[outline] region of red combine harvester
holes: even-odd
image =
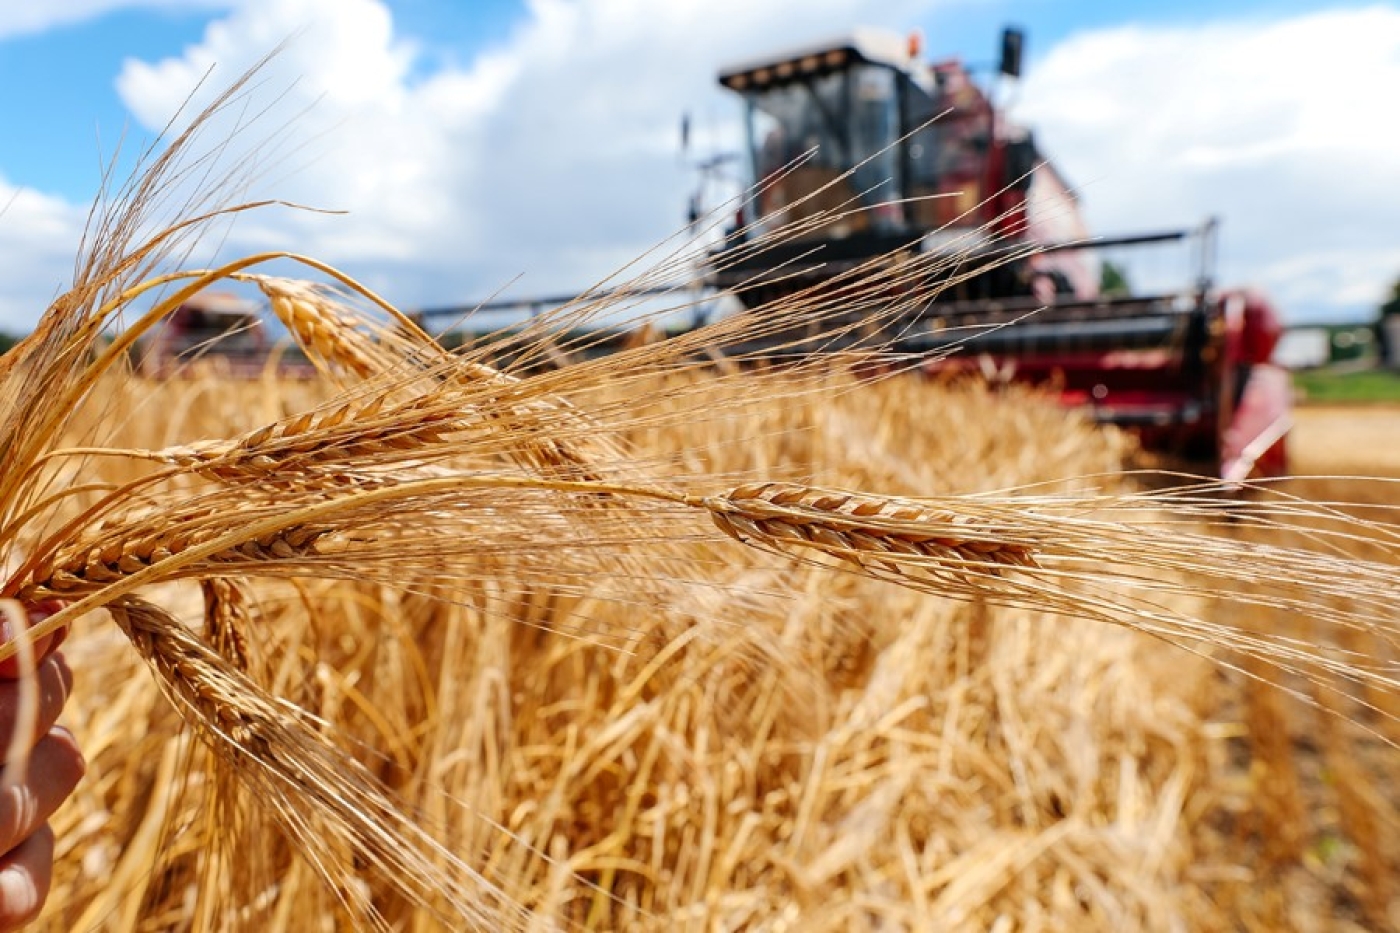
[[[283,378],[310,378],[315,370],[300,353],[270,341],[257,303],[233,294],[206,290],[190,298],[173,311],[141,346],[139,367],[142,374],[156,378],[169,378],[208,369],[228,378],[251,379],[266,375],[270,366]]]
[[[167,317],[142,348],[141,365],[142,374],[164,378],[176,374],[198,359],[239,376],[257,375],[267,363],[269,348],[257,305],[238,296],[220,292],[206,291],[191,297]]]
[[[755,191],[721,245],[711,253],[706,281],[760,315],[765,303],[840,277],[880,256],[944,254],[979,273],[935,291],[936,296],[888,323],[888,350],[923,357],[929,372],[966,370],[1055,387],[1066,404],[1085,407],[1100,421],[1134,428],[1146,447],[1210,468],[1226,480],[1283,474],[1291,394],[1289,377],[1270,361],[1282,327],[1265,296],[1249,290],[1217,290],[1213,283],[1215,223],[1193,230],[1091,240],[1070,187],[1038,151],[1031,133],[1007,119],[959,61],[924,62],[917,40],[877,30],[859,30],[846,37],[725,68],[718,79],[747,103],[747,158]],[[1135,295],[1109,288],[1099,250],[1174,243],[1193,248],[1197,267],[1187,287]],[[1020,77],[1022,36],[1009,28],[1003,35],[1000,74]],[[786,233],[762,250],[750,246],[756,238],[781,229]],[[827,211],[839,211],[837,219],[812,220]]]

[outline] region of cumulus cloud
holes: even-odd
[[[243,126],[225,161],[261,173],[250,194],[276,196],[346,214],[270,210],[240,219],[222,246],[226,253],[279,248],[306,252],[342,266],[405,306],[450,304],[483,297],[521,277],[514,293],[546,293],[583,287],[607,275],[679,228],[696,175],[678,153],[679,115],[694,113],[698,155],[724,144],[739,111],[714,85],[718,65],[868,23],[902,29],[928,19],[937,0],[807,0],[798,24],[791,3],[754,4],[744,0],[530,0],[512,33],[464,64],[441,63],[399,32],[383,0],[226,0],[199,41],[158,61],[128,60],[116,81],[122,99],[141,127],[158,133],[193,93],[194,109],[285,39],[288,45],[262,70],[244,102],[211,127],[210,141]],[[1213,212],[1224,216],[1223,280],[1266,286],[1293,317],[1367,312],[1400,270],[1394,218],[1400,215],[1400,162],[1390,150],[1389,96],[1400,83],[1400,10],[1375,7],[1292,17],[1168,28],[1126,27],[1076,34],[1030,64],[1014,105],[1017,117],[1035,127],[1043,147],[1080,188],[1092,229],[1112,233],[1190,224]],[[71,0],[46,6],[70,15],[144,0]],[[65,224],[79,213],[56,202],[43,202]],[[12,206],[0,225],[13,238],[19,206]],[[72,250],[77,233],[64,232],[63,247]]]
[[[661,5],[639,0],[534,0],[510,39],[461,68],[446,67],[424,74],[410,38],[395,35],[388,12],[379,0],[249,0],[210,26],[201,42],[162,62],[129,61],[117,83],[123,99],[146,127],[159,129],[211,67],[211,90],[238,73],[289,34],[293,39],[262,73],[260,85],[283,96],[258,125],[264,135],[282,121],[302,145],[273,171],[278,196],[349,213],[340,217],[291,216],[257,229],[259,236],[282,231],[281,243],[355,268],[402,303],[450,303],[481,297],[523,275],[519,290],[537,292],[586,287],[681,227],[694,173],[679,159],[679,117],[688,106],[730,120],[738,111],[723,107],[713,79],[718,63],[771,46],[774,35],[794,42],[871,19],[869,0],[821,0],[805,4],[803,26],[794,32],[788,9],[738,0],[683,0]],[[928,3],[912,1],[882,5],[877,20],[906,23]]]
[[[1042,146],[1080,187],[1092,228],[1106,233],[1193,223],[1210,213],[1222,216],[1222,279],[1263,284],[1292,318],[1365,315],[1400,272],[1400,154],[1391,121],[1394,89],[1400,86],[1400,9],[1378,7],[1334,10],[1269,22],[1245,20],[1171,29],[1127,27],[1083,33],[1058,45],[1030,68],[1016,112],[1037,127]]]
[[[0,177],[0,255],[11,272],[10,281],[0,288],[0,329],[13,333],[33,323],[71,279],[77,246],[86,220],[86,211],[58,199],[27,189],[14,187]]]

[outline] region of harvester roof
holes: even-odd
[[[859,62],[890,66],[908,74],[926,89],[932,84],[931,72],[919,57],[921,43],[916,35],[902,35],[894,31],[872,27],[857,27],[849,32],[826,40],[801,45],[779,53],[740,61],[720,69],[719,82],[732,90],[741,91],[783,83],[837,70]]]
[[[260,325],[259,307],[256,303],[240,296],[223,292],[209,291],[199,293],[185,302],[171,315],[170,324],[177,330],[191,330],[220,331]]]

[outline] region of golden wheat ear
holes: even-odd
[[[1383,697],[1400,695],[1400,667],[1395,662],[1323,645],[1370,637],[1393,653],[1400,645],[1393,573],[1400,551],[1396,524],[1350,516],[1327,504],[1218,501],[1219,487],[1203,485],[1197,494],[1055,497],[982,496],[931,500],[901,500],[781,483],[752,483],[720,495],[688,497],[686,503],[707,510],[722,532],[748,545],[798,556],[828,555],[858,572],[931,594],[1043,609],[1137,630],[1201,654],[1224,652],[1217,660],[1228,667],[1272,670],[1271,682],[1297,678],[1326,693],[1343,681]],[[1307,619],[1320,643],[1300,643],[1292,633],[1233,622],[1242,611]],[[1364,704],[1388,723],[1376,734],[1384,739],[1397,723],[1388,701]],[[1340,549],[1368,547],[1385,559],[1368,561]],[[1192,612],[1175,608],[1184,598],[1205,604]],[[1254,526],[1254,537],[1236,534],[1240,525]],[[1228,519],[1209,523],[1222,507]],[[1294,546],[1265,542],[1293,538]]]
[[[108,607],[114,620],[154,671],[167,695],[237,777],[248,786],[286,834],[297,841],[307,860],[357,923],[387,930],[361,874],[367,870],[378,884],[389,886],[431,913],[468,922],[475,929],[518,929],[526,918],[501,891],[421,828],[361,765],[323,737],[300,710],[267,694],[243,673],[159,607],[135,598],[119,600]]]

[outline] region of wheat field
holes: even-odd
[[[78,682],[66,715],[91,765],[79,792],[53,819],[59,843],[55,887],[39,926],[57,930],[997,930],[1376,929],[1395,924],[1396,801],[1386,778],[1400,759],[1400,672],[1393,577],[1400,550],[1393,481],[1370,479],[1350,505],[1297,496],[1286,487],[1220,488],[1123,472],[1133,446],[1026,392],[930,382],[867,356],[814,356],[782,366],[723,354],[759,329],[796,334],[875,326],[912,285],[962,274],[918,258],[877,265],[748,317],[562,367],[535,364],[577,351],[550,336],[617,308],[618,298],[582,303],[517,335],[510,368],[473,349],[450,352],[351,276],[309,258],[272,253],[182,272],[190,237],[220,218],[258,207],[185,190],[184,136],[98,211],[73,287],[0,365],[0,536],[7,598],[67,602],[26,637],[72,626],[65,649]],[[199,361],[160,383],[132,374],[137,340],[198,289],[227,283],[260,291],[321,374],[316,380],[228,379]],[[660,250],[632,286],[681,281],[693,256]],[[267,274],[270,263],[299,265],[314,282]],[[152,226],[152,207],[175,190],[174,216]]]
[[[214,606],[235,606],[245,625],[247,665],[394,794],[404,813],[482,875],[482,929],[684,929],[1344,929],[1346,912],[1364,929],[1368,918],[1348,889],[1365,881],[1362,852],[1333,825],[1299,829],[1280,852],[1269,770],[1295,757],[1260,744],[1272,727],[1256,710],[1272,693],[1201,658],[1130,631],[1017,607],[962,602],[728,543],[700,523],[659,527],[633,515],[637,533],[561,559],[558,587],[540,588],[528,554],[493,553],[477,580],[456,584],[426,560],[395,583],[301,580],[238,582],[216,597],[195,582],[165,584],[152,598],[209,638]],[[66,648],[80,681],[68,718],[92,762],[89,779],[59,817],[60,872],[46,921],[51,929],[340,929],[361,922],[308,869],[302,847],[192,737],[113,625],[88,618]],[[1060,492],[1101,490],[1131,445],[1031,395],[899,379],[866,386],[836,374],[796,399],[752,394],[743,383],[694,374],[668,377],[634,398],[630,450],[650,474],[734,480],[752,476],[909,496],[930,488],[965,495],[1056,480]],[[158,450],[249,430],[309,405],[330,386],[198,376],[159,385],[130,378],[105,390],[120,418],[110,446]],[[454,928],[442,905],[416,905],[348,851],[334,852],[387,929]],[[1384,767],[1395,748],[1354,737],[1374,757],[1365,784],[1385,799]],[[705,397],[710,420],[671,415]],[[1338,842],[1326,865],[1311,862],[1329,838]],[[564,575],[594,559],[598,576]],[[1293,700],[1295,723],[1317,714]]]

